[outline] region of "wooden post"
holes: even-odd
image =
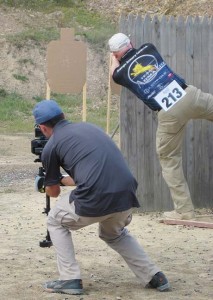
[[[86,112],[87,108],[86,99],[86,92],[87,84],[85,83],[83,87],[83,101],[82,116],[82,120],[85,121],[86,121]]]
[[[48,82],[46,82],[46,100],[50,100],[50,98],[51,92],[50,87]]]
[[[107,109],[107,118],[106,133],[109,134],[110,128],[110,118],[111,102],[111,74],[110,70],[111,64],[111,56],[110,54],[109,63],[109,68],[108,83],[108,94]]]

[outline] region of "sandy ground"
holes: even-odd
[[[35,156],[31,154],[30,143],[33,135],[27,135],[0,136],[0,166],[1,170],[0,191],[0,243],[1,260],[0,277],[0,300],[39,300],[48,299],[55,300],[60,299],[103,300],[134,300],[145,299],[149,300],[192,299],[196,300],[213,299],[213,229],[186,227],[174,225],[166,225],[158,222],[159,213],[139,213],[135,214],[129,229],[134,236],[136,236],[154,262],[160,266],[167,276],[172,286],[171,291],[164,293],[142,288],[119,255],[105,245],[97,236],[97,224],[78,231],[73,234],[77,258],[81,265],[85,294],[81,296],[73,296],[58,294],[50,294],[43,291],[42,284],[46,281],[58,278],[54,248],[40,248],[38,243],[46,237],[46,217],[42,212],[45,205],[45,195],[38,193],[34,191],[34,177],[41,163],[34,163]],[[51,203],[53,207],[55,199]]]

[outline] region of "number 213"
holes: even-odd
[[[173,102],[176,102],[180,97],[181,99],[182,93],[178,88],[174,88],[167,96],[168,97],[164,97],[162,100],[162,103],[166,103],[166,107],[169,108],[171,105],[172,107]]]

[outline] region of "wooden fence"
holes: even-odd
[[[153,43],[157,48],[171,68],[185,79],[188,84],[192,84],[206,92],[213,93],[213,18],[188,17],[185,19],[181,16],[177,18],[172,17],[166,18],[165,16],[161,17],[154,16],[152,19],[148,14],[143,18],[139,16],[130,15],[126,16],[121,16],[119,31],[129,35],[136,48],[147,42]],[[130,92],[123,87],[121,92],[120,115],[120,119],[121,149],[133,173],[137,179],[139,184],[138,191],[138,197],[144,211],[159,211],[172,209],[173,205],[168,188],[161,174],[161,168],[156,153],[155,140],[157,124],[157,118],[156,113],[152,111],[147,107]],[[213,123],[201,120],[197,120],[188,122],[183,145],[183,163],[184,171],[195,207],[213,207]]]

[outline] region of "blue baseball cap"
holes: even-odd
[[[35,119],[35,123],[37,124],[41,124],[46,122],[55,117],[63,113],[63,112],[56,102],[57,101],[51,100],[43,100],[36,104],[33,110],[33,114]]]

